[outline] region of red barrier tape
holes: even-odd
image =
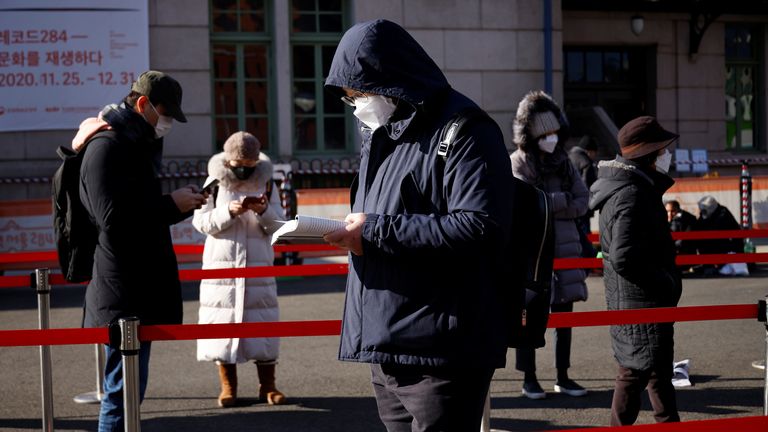
[[[716,254],[694,255],[682,255],[678,256],[676,262],[680,265],[705,264],[745,263],[751,263],[764,262],[768,261],[768,253],[738,253],[736,254]]]
[[[139,336],[141,341],[265,337],[332,336],[340,334],[341,320],[322,320],[318,321],[268,322],[260,323],[139,326]],[[735,319],[757,319],[758,311],[756,303],[742,305],[700,306],[609,311],[554,313],[550,315],[549,328],[568,327],[601,326],[615,324],[632,324],[637,323],[699,321]],[[89,329],[13,330],[0,331],[0,346],[68,345],[73,344],[104,343],[108,341],[107,329],[103,328]]]
[[[552,328],[597,326],[659,322],[675,322],[744,319],[757,319],[759,307],[755,304],[696,306],[661,308],[632,309],[626,310],[577,312],[565,313],[551,313],[547,327]]]
[[[57,345],[67,345],[90,344],[105,343],[109,342],[108,328],[72,328],[40,330],[14,330],[0,331],[0,346],[5,346],[9,347],[16,346]]]
[[[27,274],[27,276],[6,276],[0,277],[0,288],[23,287],[30,287],[30,278]]]
[[[674,240],[691,240],[712,239],[735,238],[761,238],[768,237],[768,229],[758,229],[754,230],[733,230],[711,231],[697,231],[675,232],[671,233]]]
[[[315,336],[332,336],[339,335],[341,330],[341,320],[320,320],[316,321],[269,322],[257,323],[172,325],[139,326],[139,340],[144,341],[171,340],[185,340],[231,338],[284,337]]]
[[[688,421],[677,423],[663,423],[640,425],[634,425],[628,430],[626,426],[614,427],[603,427],[583,429],[572,429],[562,430],[559,432],[582,432],[586,431],[593,432],[621,431],[656,432],[675,432],[684,431],[709,432],[735,431],[744,432],[760,432],[765,431],[768,426],[768,417],[764,416],[751,416],[749,417],[742,417],[721,419]]]
[[[768,229],[754,229],[749,230],[707,231],[672,232],[673,239],[689,240],[698,239],[743,238],[768,238]],[[38,252],[13,252],[0,254],[0,264],[35,262],[57,261],[58,257],[55,251],[42,251]],[[342,251],[337,247],[325,244],[300,244],[296,245],[275,245],[273,250],[277,253],[311,251]],[[202,255],[204,246],[196,244],[183,244],[174,246],[175,253],[181,255]],[[589,241],[599,242],[599,234],[593,233],[588,235]]]
[[[41,252],[16,252],[0,254],[0,263],[14,263],[37,262],[58,261],[58,256],[56,251],[43,251]]]
[[[340,248],[326,244],[296,244],[292,245],[277,245],[273,246],[274,253],[295,252],[334,251],[341,251]],[[176,254],[196,254],[200,255],[203,253],[204,245],[175,245],[174,248]],[[0,255],[0,263],[2,258]]]
[[[298,276],[339,275],[348,273],[348,264],[307,264],[296,266],[271,266],[240,268],[217,269],[195,270],[181,270],[179,273],[181,281],[191,281],[205,279],[220,279],[244,277]]]
[[[768,229],[754,229],[750,230],[736,230],[702,231],[672,232],[672,238],[675,240],[694,240],[711,239],[734,238],[763,238],[768,237]],[[599,233],[592,233],[588,235],[588,240],[595,242],[599,242]]]
[[[240,277],[275,277],[298,276],[341,275],[348,273],[348,264],[308,264],[296,266],[270,266],[222,269],[190,270],[181,270],[179,274],[182,281],[196,281],[206,279],[222,279]],[[719,254],[697,255],[685,255],[677,256],[677,265],[715,264],[734,263],[753,263],[768,262],[768,253],[751,253],[747,254]],[[559,258],[554,260],[554,270],[583,268],[603,268],[602,259],[598,258]],[[23,287],[29,286],[29,276],[1,276],[0,281],[0,288]],[[73,285],[64,279],[63,274],[50,274],[49,281],[50,285]]]
[[[58,256],[56,251],[41,251],[39,252],[13,252],[0,254],[0,264],[10,264],[21,263],[58,261]],[[296,245],[275,245],[273,248],[275,253],[294,252],[340,251],[342,249],[326,244],[300,244]],[[195,244],[195,245],[182,244],[180,245],[174,245],[174,250],[177,255],[202,255],[204,246]]]

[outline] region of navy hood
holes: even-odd
[[[325,83],[326,89],[339,96],[343,96],[342,87],[364,92],[377,94],[404,100],[418,107],[435,94],[450,87],[446,78],[440,69],[412,36],[400,26],[390,21],[380,19],[357,24],[346,31],[337,48]]]

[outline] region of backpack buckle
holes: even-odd
[[[450,126],[445,135],[445,138],[439,143],[437,151],[438,156],[443,158],[447,158],[448,153],[453,145],[453,141],[460,123],[454,121]]]

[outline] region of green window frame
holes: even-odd
[[[291,33],[290,37],[292,104],[293,144],[293,154],[300,156],[310,156],[334,154],[349,154],[352,150],[353,138],[351,133],[353,126],[349,112],[342,102],[325,91],[324,85],[336,47],[347,26],[348,2],[343,0],[291,0],[290,9]]]
[[[761,97],[763,84],[762,51],[763,47],[760,42],[763,36],[762,27],[755,24],[738,23],[740,24],[725,24],[725,84],[726,150],[739,152],[743,151],[747,152],[759,150],[761,141],[762,126],[761,122],[763,102]]]
[[[216,150],[221,150],[225,141],[232,133],[242,130],[254,134],[259,140],[264,152],[276,151],[273,114],[274,110],[273,80],[273,44],[271,16],[271,2],[267,0],[210,0],[210,37],[212,84],[213,138]]]

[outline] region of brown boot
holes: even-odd
[[[280,405],[286,403],[286,399],[285,395],[278,391],[275,385],[275,372],[276,364],[261,364],[257,363],[257,370],[260,383],[259,390],[259,401],[266,402],[271,405]]]
[[[218,367],[221,386],[221,392],[218,398],[218,405],[221,407],[230,407],[236,405],[237,391],[237,371],[236,364],[219,364]]]

